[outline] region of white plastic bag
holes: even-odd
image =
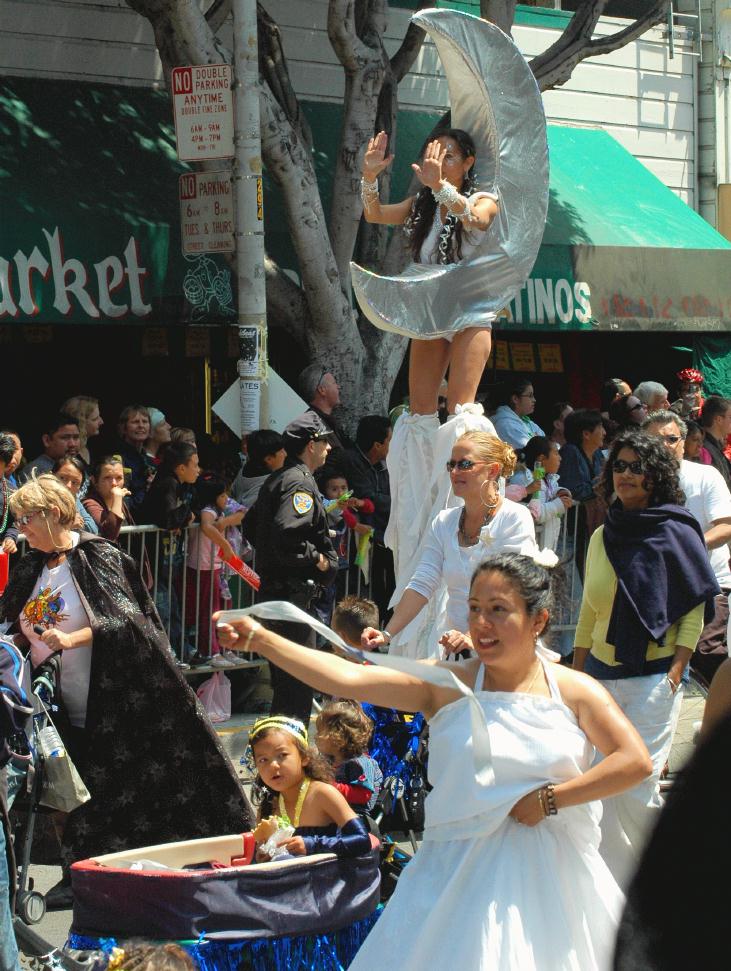
[[[197,690],[197,695],[207,712],[211,723],[227,721],[231,718],[231,684],[223,671],[217,671],[209,678],[204,681]]]
[[[267,856],[273,861],[290,857],[291,855],[281,844],[285,842],[293,836],[295,831],[293,826],[289,825],[285,826],[280,826],[264,844],[259,848],[261,853]]]

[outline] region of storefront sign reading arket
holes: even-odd
[[[140,255],[135,236],[130,237],[121,256],[112,254],[90,265],[65,253],[63,237],[58,226],[51,232],[42,228],[45,244],[37,245],[27,254],[18,249],[11,260],[0,257],[0,318],[35,317],[40,310],[42,292],[52,291],[53,299],[50,305],[60,316],[69,317],[78,307],[88,318],[123,318],[130,314],[139,317],[146,317],[153,308],[144,300],[143,283],[149,272],[140,262]]]
[[[172,73],[173,101],[178,157],[184,161],[199,161],[234,157],[234,133],[232,81],[232,68],[226,64],[209,64],[174,68]]]
[[[228,173],[207,171],[182,175],[179,179],[182,249],[184,254],[211,252],[231,252],[235,250],[232,182]]]

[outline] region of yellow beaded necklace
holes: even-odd
[[[308,791],[311,780],[306,777],[301,784],[296,803],[294,814],[294,819],[290,820],[282,793],[279,794],[278,801],[279,816],[284,824],[293,826],[296,829],[299,825],[300,816],[304,801]]]

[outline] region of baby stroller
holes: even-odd
[[[383,774],[383,783],[376,804],[371,813],[385,841],[392,832],[406,832],[415,853],[417,847],[416,834],[424,829],[424,801],[430,788],[427,778],[428,738],[428,726],[422,714],[407,714],[390,709],[364,704],[363,709],[374,724],[374,729],[369,754],[378,764]]]
[[[30,665],[12,640],[0,636],[0,766],[10,766],[13,793],[25,789],[28,797],[28,808],[24,839],[16,858],[16,871],[10,874],[11,885],[15,885],[15,901],[13,927],[19,951],[28,959],[25,963],[33,968],[63,968],[67,971],[87,971],[106,964],[105,955],[56,948],[30,928],[42,919],[46,910],[44,897],[35,890],[29,873],[35,818],[38,811],[43,777],[42,763],[36,758],[38,733],[45,727],[47,718],[43,705],[49,706],[55,689],[58,660],[49,660],[37,672],[30,691]]]

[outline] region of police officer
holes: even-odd
[[[331,449],[331,433],[315,413],[307,412],[289,424],[282,435],[288,456],[283,466],[268,477],[261,489],[256,503],[244,519],[243,531],[256,550],[256,568],[261,578],[259,601],[286,600],[307,611],[322,589],[334,582],[337,574],[338,559],[329,536],[327,519],[313,473],[324,464]],[[312,689],[270,663],[273,692],[271,713],[294,716],[308,725],[312,704]],[[266,626],[297,643],[310,645],[314,643],[313,631],[307,625],[268,621]]]

